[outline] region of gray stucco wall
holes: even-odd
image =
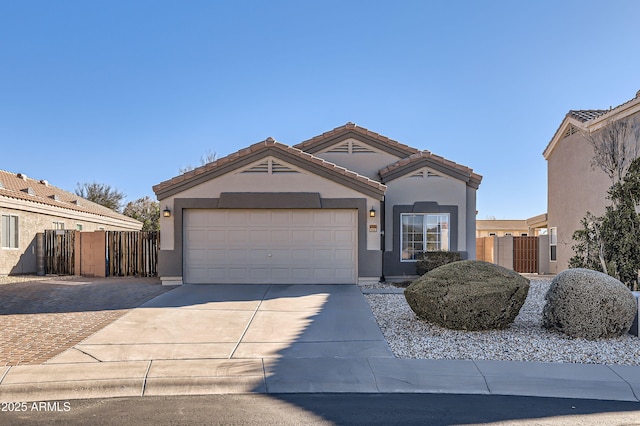
[[[459,251],[458,244],[458,206],[442,206],[434,202],[417,202],[411,205],[396,205],[391,208],[391,219],[393,228],[396,232],[389,234],[392,239],[392,249],[384,252],[384,276],[393,276],[416,275],[416,261],[401,261],[401,247],[400,236],[401,222],[400,218],[402,213],[448,213],[450,217],[450,251]],[[461,252],[463,258],[467,258],[467,252]],[[390,209],[387,207],[387,214]]]

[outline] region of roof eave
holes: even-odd
[[[559,141],[563,139],[563,135],[569,125],[572,125],[580,129],[584,129],[584,123],[572,117],[568,113],[563,120],[557,129],[552,138],[543,152],[542,156],[547,160],[557,145]]]
[[[410,162],[405,165],[397,167],[392,167],[391,170],[386,170],[390,167],[382,168],[379,173],[383,182],[389,182],[399,178],[424,167],[428,167],[433,169],[446,175],[464,182],[471,188],[478,189],[483,177],[465,166],[455,164],[461,168],[453,167],[446,162],[439,161],[431,156],[426,156],[414,161]]]
[[[360,127],[352,123],[348,123],[295,145],[293,147],[312,154],[322,151],[322,150],[352,137],[355,137],[372,146],[399,158],[403,158],[419,152],[419,150],[362,127]]]

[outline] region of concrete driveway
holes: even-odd
[[[357,285],[184,285],[161,295],[140,306],[55,358],[48,363],[210,359],[244,359],[295,358],[394,357]]]

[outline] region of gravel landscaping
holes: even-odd
[[[429,323],[418,318],[409,307],[403,294],[367,294],[367,289],[363,286],[363,292],[385,337],[396,357],[403,358],[476,360],[494,360],[631,365],[640,365],[640,339],[631,335],[611,339],[592,341],[570,338],[560,333],[542,328],[542,312],[545,302],[544,297],[552,280],[547,277],[536,277],[531,280],[531,286],[526,301],[511,327],[506,330],[471,332],[450,330]]]

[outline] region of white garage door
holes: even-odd
[[[300,209],[292,210],[188,209],[184,213],[184,282],[192,283],[355,283],[357,279],[357,210]]]

